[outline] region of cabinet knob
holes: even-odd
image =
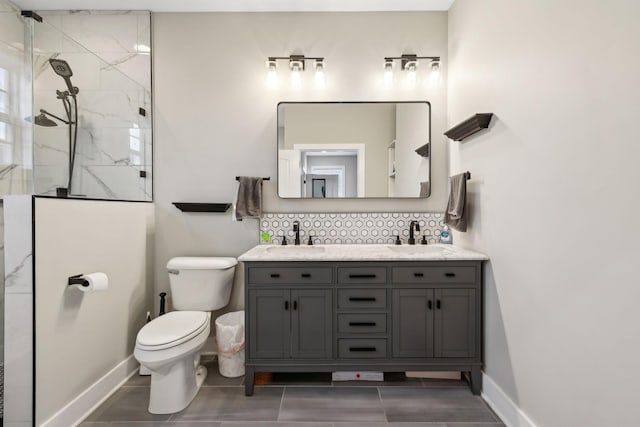
[[[285,301],[284,304],[285,311],[287,311],[289,308],[289,301]]]
[[[429,299],[427,302],[427,306],[430,311],[432,308],[432,300]]]
[[[441,302],[438,298],[438,300],[436,300],[436,307],[437,309],[441,309]]]
[[[293,302],[293,309],[294,311],[297,310],[297,302],[295,299]]]

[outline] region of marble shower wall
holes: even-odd
[[[65,59],[73,70],[72,83],[79,88],[78,99],[78,133],[72,192],[92,198],[128,200],[151,200],[152,192],[151,68],[150,55],[150,14],[146,12],[83,12],[69,12],[43,13],[44,22],[34,27],[34,110],[44,109],[63,118],[65,114],[62,102],[56,98],[56,90],[66,90],[64,79],[54,73],[48,62],[50,58]],[[55,195],[55,187],[66,187],[68,172],[69,142],[67,126],[59,122],[57,127],[34,127],[35,194]]]
[[[32,195],[10,195],[3,198],[4,238],[4,296],[5,300],[4,351],[4,426],[23,426],[32,425],[33,401],[33,376],[33,281],[32,217]]]

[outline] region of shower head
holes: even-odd
[[[34,122],[37,125],[47,127],[53,127],[57,126],[57,123],[50,119],[43,113],[42,113],[35,117]]]
[[[69,90],[69,93],[74,97],[78,92],[78,88],[73,86],[70,78],[73,74],[73,73],[67,61],[60,59],[52,59],[54,58],[48,60],[55,73],[62,77],[65,81]]]

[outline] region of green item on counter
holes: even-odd
[[[265,232],[263,233],[261,233],[261,237],[262,241],[266,242],[268,243],[271,239],[271,237],[269,233]]]

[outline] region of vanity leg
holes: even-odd
[[[249,396],[253,395],[254,390],[255,378],[255,372],[253,367],[245,367],[245,396]]]
[[[482,372],[480,366],[473,366],[471,372],[470,376],[471,390],[474,395],[480,395],[482,387]]]

